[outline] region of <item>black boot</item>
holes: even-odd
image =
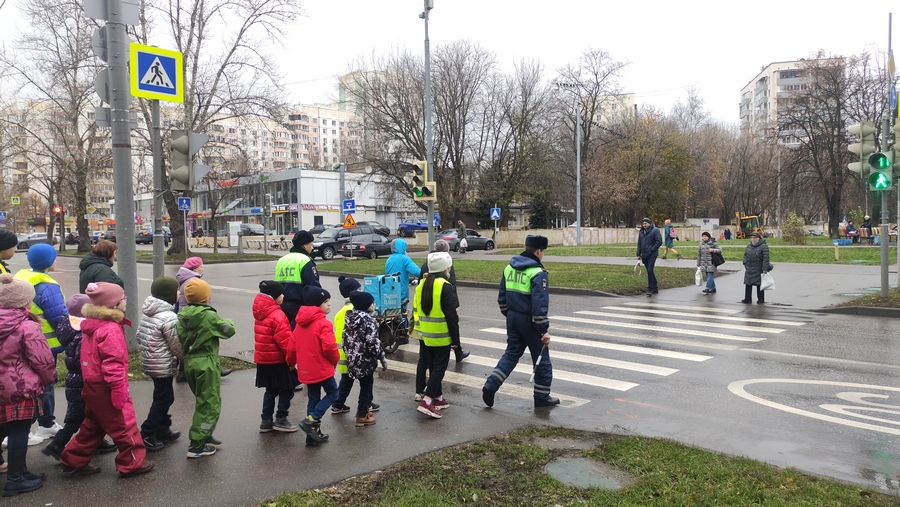
[[[470,355],[470,351],[466,351],[461,348],[462,347],[458,347],[455,351],[455,355],[457,363],[462,361]]]
[[[58,442],[55,436],[41,452],[45,455],[52,457],[58,461],[65,446]]]
[[[33,491],[43,486],[43,478],[38,474],[29,474],[26,467],[26,456],[27,450],[8,450],[8,460],[9,464],[7,480],[1,495],[5,497],[14,496],[20,493]]]

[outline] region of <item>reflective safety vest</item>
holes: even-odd
[[[4,274],[9,273],[9,272],[5,265],[1,261],[0,264],[0,274]]]
[[[43,316],[43,310],[33,301],[30,311],[34,315],[40,317],[42,334],[47,338],[50,348],[59,347],[61,344],[57,338],[56,330],[52,326]],[[36,286],[41,283],[45,283],[59,285],[54,279],[45,273],[23,269],[16,273],[15,278],[29,282],[32,286]]]
[[[421,303],[425,282],[417,284],[414,300],[414,317],[415,337],[422,339],[425,345],[431,347],[452,346],[452,341],[446,320],[440,304],[441,293],[444,285],[450,283],[442,277],[435,277],[432,292],[433,302],[431,312],[427,315],[423,312]]]
[[[504,271],[505,287],[507,291],[512,291],[529,296],[531,295],[531,282],[532,278],[544,270],[539,266],[533,266],[523,270],[517,270],[508,264]]]
[[[310,256],[294,252],[286,255],[280,258],[276,265],[275,274],[275,280],[284,285],[284,295],[286,300],[297,300],[302,301],[302,288],[301,273],[306,264],[311,261]]]
[[[342,336],[345,325],[345,321],[346,313],[353,308],[353,304],[347,303],[339,310],[334,319],[334,325],[336,342],[338,346],[339,354],[339,361],[337,366],[339,374],[348,374],[348,365],[345,351],[343,347],[343,338]]]

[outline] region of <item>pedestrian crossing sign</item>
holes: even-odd
[[[184,86],[182,53],[163,49],[155,47],[132,43],[130,47],[130,79],[132,96],[179,103],[183,103]]]

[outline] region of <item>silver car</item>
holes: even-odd
[[[33,245],[41,243],[48,243],[47,234],[46,232],[36,232],[34,233],[18,235],[18,241],[17,250],[27,250]],[[54,245],[58,244],[58,237],[54,234],[52,244]]]
[[[493,250],[495,246],[494,241],[488,237],[482,236],[476,231],[472,229],[467,229],[466,238],[467,247],[465,251],[480,250]],[[459,244],[458,231],[454,229],[439,232],[437,236],[447,241],[450,247],[451,251],[461,251]]]

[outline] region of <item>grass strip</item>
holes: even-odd
[[[328,507],[345,505],[390,507],[437,506],[528,506],[613,505],[621,507],[656,506],[740,506],[753,505],[778,507],[831,506],[894,506],[898,498],[825,478],[809,476],[792,469],[782,469],[745,458],[728,456],[687,446],[670,440],[628,436],[618,436],[547,427],[528,427],[509,433],[440,450],[430,454],[415,457],[376,473],[347,479],[330,487],[285,494],[261,503],[258,507]],[[545,466],[558,457],[584,458],[615,467],[635,480],[626,487],[616,490],[569,487],[544,472]]]

